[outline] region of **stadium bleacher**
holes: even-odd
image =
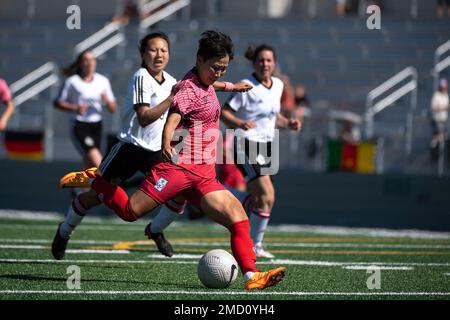
[[[416,156],[410,164],[410,169],[430,173],[435,169],[428,164],[428,142],[431,131],[427,116],[432,89],[432,80],[430,72],[433,66],[433,55],[436,48],[450,38],[450,23],[448,19],[434,19],[434,6],[420,1],[420,14],[416,19],[409,17],[409,5],[390,4],[386,15],[382,16],[382,30],[367,30],[365,18],[354,15],[343,18],[333,17],[330,5],[323,1],[318,1],[318,17],[308,18],[304,11],[305,4],[301,1],[294,2],[291,14],[281,20],[262,17],[249,18],[246,14],[231,14],[236,9],[237,1],[227,1],[222,7],[222,16],[208,17],[197,11],[200,1],[194,1],[191,10],[191,19],[166,19],[151,28],[162,30],[169,34],[172,40],[171,60],[167,71],[180,78],[193,63],[198,35],[205,29],[218,29],[230,34],[236,44],[236,59],[232,63],[227,79],[235,81],[247,75],[250,70],[249,64],[242,56],[248,43],[268,42],[277,48],[281,70],[289,76],[292,83],[301,83],[305,85],[315,108],[347,110],[363,116],[367,92],[407,66],[414,66],[419,72],[418,95],[418,106],[415,114],[414,149]],[[74,56],[73,49],[76,44],[105,25],[106,20],[90,17],[82,21],[82,29],[72,31],[60,26],[66,21],[60,19],[39,19],[21,21],[2,19],[0,23],[1,54],[0,61],[0,75],[11,83],[47,61],[54,61],[61,67],[71,62]],[[129,77],[139,63],[136,47],[140,35],[137,23],[131,23],[125,29],[126,43],[124,49],[124,58],[116,59],[115,48],[100,58],[97,71],[109,76],[120,107],[123,103]],[[397,170],[404,165],[404,157],[398,150],[404,139],[405,116],[410,100],[406,97],[398,102],[396,106],[377,115],[375,130],[376,136],[386,136],[385,152],[393,152],[385,164],[385,169]],[[44,106],[50,104],[55,91],[47,91],[20,106],[20,122],[15,121],[16,115],[11,119],[11,127],[42,126],[44,121],[35,119],[44,116]],[[69,134],[66,126],[58,125],[67,121],[67,115],[55,109],[53,121],[55,133],[54,158],[66,160],[79,160],[78,155],[68,139]],[[328,134],[310,127],[293,142],[298,144],[296,153],[303,153],[312,136]],[[307,169],[312,168],[303,154],[289,155],[298,160],[297,167]],[[106,131],[116,131],[118,120],[106,115]],[[295,166],[291,160],[288,166]]]

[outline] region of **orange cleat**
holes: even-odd
[[[97,170],[96,166],[82,171],[75,172],[71,172],[65,175],[60,179],[58,184],[59,188],[89,188],[90,186],[91,180],[95,178]]]
[[[285,267],[280,267],[264,272],[256,272],[250,279],[246,281],[245,286],[245,290],[252,290],[257,289],[261,290],[275,285],[283,279],[285,275],[286,269]]]

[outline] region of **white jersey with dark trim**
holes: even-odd
[[[148,104],[150,108],[155,107],[169,96],[172,88],[176,83],[176,79],[164,71],[162,84],[153,78],[145,68],[140,68],[132,77],[129,83],[127,96],[125,106],[122,115],[122,127],[117,136],[119,140],[130,143],[151,151],[158,151],[161,149],[162,133],[167,116],[167,111],[157,120],[145,127],[140,127],[135,110],[135,105],[142,104]]]
[[[269,89],[265,86],[253,75],[240,81],[248,83],[254,88],[247,92],[232,94],[226,103],[235,111],[238,118],[248,121],[253,121],[257,127],[248,130],[236,129],[236,136],[245,138],[252,141],[261,142],[273,142],[277,115],[280,111],[280,102],[283,89],[283,82],[279,79],[275,77],[271,77],[272,81],[272,85]]]
[[[66,79],[60,92],[56,100],[59,101],[65,101],[74,104],[86,104],[88,107],[85,113],[81,114],[77,114],[73,117],[78,121],[88,123],[94,123],[102,120],[102,94],[106,94],[109,100],[115,101],[115,98],[113,94],[109,80],[104,76],[95,72],[92,80],[88,82],[84,80],[77,74],[73,75]]]

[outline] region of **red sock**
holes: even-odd
[[[128,196],[124,190],[120,187],[116,185],[112,185],[100,176],[97,176],[91,184],[91,188],[95,190],[99,198],[106,206],[110,208],[122,219],[129,222],[132,222],[137,220],[136,216],[131,209]]]
[[[233,254],[243,274],[249,271],[257,272],[258,270],[255,265],[256,260],[256,256],[253,249],[253,243],[250,237],[250,225],[248,220],[245,220],[235,223],[228,228],[231,233],[231,246]]]

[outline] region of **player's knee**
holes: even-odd
[[[225,210],[227,210],[229,216],[233,222],[239,221],[247,219],[247,215],[242,205],[237,199],[233,198],[231,203],[229,206],[225,206]]]

